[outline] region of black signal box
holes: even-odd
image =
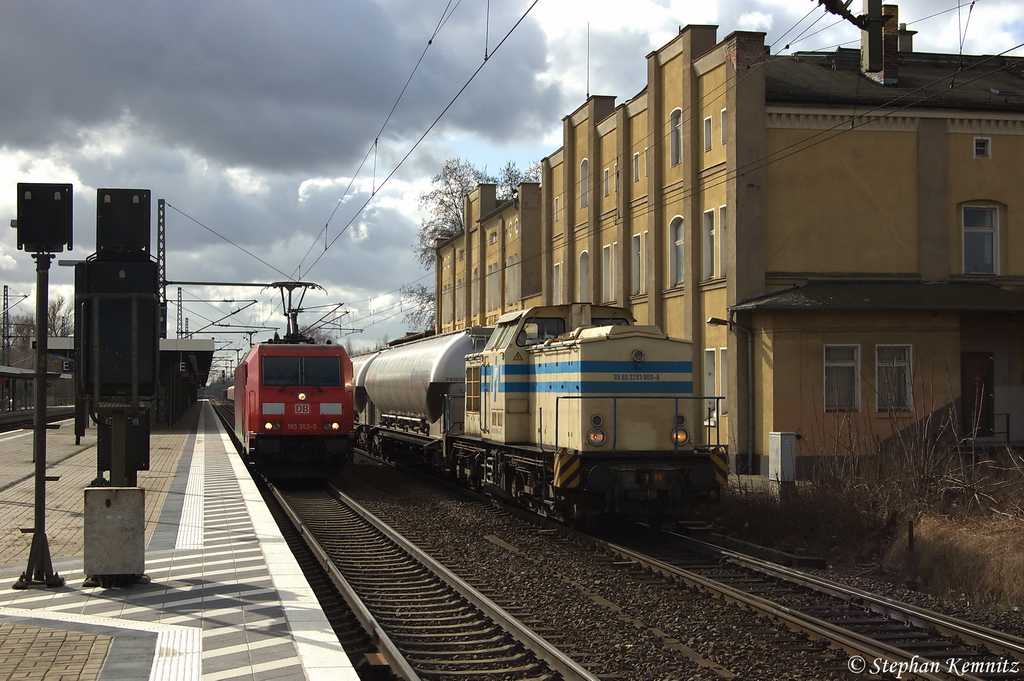
[[[76,265],[76,351],[79,364],[79,395],[91,397],[95,401],[130,398],[151,399],[157,394],[158,340],[157,264],[151,260],[105,260],[98,258]]]
[[[96,249],[98,257],[136,258],[147,255],[150,251],[151,205],[151,192],[147,189],[97,189]]]
[[[24,183],[17,183],[17,248],[32,252],[63,252],[66,245],[68,250],[72,250],[73,218],[72,184]]]
[[[150,431],[149,414],[144,412],[132,418],[130,414],[125,423],[125,465],[128,470],[150,470]],[[102,423],[97,423],[97,460],[99,470],[110,471],[112,467],[112,451],[113,431],[112,426]]]

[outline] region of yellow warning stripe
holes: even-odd
[[[580,458],[578,454],[572,454],[567,452],[563,449],[556,453],[554,465],[554,484],[556,487],[569,488],[574,488],[579,487],[581,475]]]
[[[727,454],[722,454],[711,452],[710,459],[712,465],[715,470],[716,480],[721,487],[726,487],[728,478],[728,461]]]

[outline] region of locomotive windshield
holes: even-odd
[[[525,322],[522,329],[517,337],[517,345],[524,347],[540,343],[553,338],[565,332],[565,319],[552,317],[550,318],[534,317]]]
[[[341,386],[341,370],[339,357],[291,356],[264,356],[262,364],[262,385],[267,386]]]

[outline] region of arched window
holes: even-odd
[[[684,221],[682,217],[676,216],[670,224],[669,234],[670,270],[670,286],[676,286],[684,283],[685,263],[684,230]]]
[[[675,109],[670,116],[669,144],[670,142],[670,162],[672,166],[678,165],[682,159],[682,138],[681,121],[682,113],[681,109]]]
[[[583,159],[580,165],[580,207],[587,207],[589,202],[589,164],[588,159]]]
[[[589,254],[586,250],[579,255],[578,278],[578,301],[583,302],[590,302],[589,279]]]

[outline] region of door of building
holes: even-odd
[[[994,367],[994,354],[990,352],[961,352],[962,379],[961,386],[962,408],[962,426],[964,434],[969,437],[982,437],[994,435],[994,402],[993,389]]]

